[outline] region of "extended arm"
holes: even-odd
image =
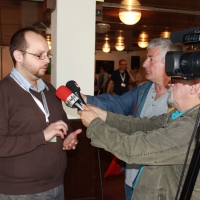
[[[130,69],[127,69],[127,72],[129,75],[131,82],[134,83],[136,82],[136,78],[134,77],[130,71]]]
[[[111,79],[108,84],[107,91],[108,94],[110,92],[112,87],[114,84],[114,83]]]
[[[138,118],[134,119],[130,117],[127,118],[121,115],[117,117],[110,113],[109,112],[106,123],[98,118],[94,119],[90,124],[87,130],[87,135],[91,140],[91,144],[96,147],[102,148],[110,152],[120,159],[128,163],[132,164],[132,163],[148,165],[155,165],[182,164],[189,141],[194,127],[194,123],[191,119],[187,120],[187,117],[175,120],[163,127],[160,125],[166,120],[166,116],[160,117],[155,117],[151,119],[147,119],[143,120]],[[150,130],[156,127],[157,126],[161,127],[154,130]],[[126,132],[130,132],[128,136]],[[122,131],[123,127],[126,130]],[[147,135],[147,131],[150,131]],[[120,128],[121,130],[116,129]]]
[[[134,106],[136,105],[139,88],[137,88],[137,87],[126,93],[121,96],[113,96],[109,94],[104,94],[97,96],[88,96],[81,95],[84,96],[87,103],[90,104],[94,105],[101,108],[101,109],[109,111],[120,114],[129,115],[133,115],[134,111]]]

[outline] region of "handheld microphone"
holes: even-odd
[[[81,103],[86,105],[86,104],[83,99],[80,93],[80,87],[79,86],[75,81],[71,80],[72,81],[68,81],[66,84],[66,85],[79,99]]]
[[[74,105],[78,110],[84,110],[80,103],[79,104],[79,99],[76,95],[72,93],[72,91],[65,86],[60,86],[56,91],[56,96],[61,100],[71,107],[71,109]]]

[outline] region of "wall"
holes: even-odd
[[[2,55],[1,64],[1,68],[2,66],[1,71],[1,78],[5,77],[8,73],[9,74],[12,69],[13,65],[12,59],[11,59],[9,51],[9,47],[4,47],[2,48],[1,57]]]

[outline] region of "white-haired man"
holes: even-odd
[[[113,96],[106,94],[101,95],[96,97],[82,95],[87,103],[95,105],[105,110],[113,112],[118,114],[131,115],[135,117],[150,117],[159,115],[167,112],[168,110],[167,100],[168,96],[168,83],[170,79],[165,72],[165,56],[167,51],[182,51],[182,46],[179,44],[174,44],[167,38],[158,38],[151,40],[147,48],[147,57],[143,64],[146,71],[146,79],[149,81],[135,88],[121,96]],[[126,167],[125,188],[125,192],[126,200],[131,200],[131,197],[134,190],[134,185],[136,181],[136,177],[141,166],[134,164],[127,164]]]

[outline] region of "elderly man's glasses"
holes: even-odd
[[[173,84],[178,83],[183,81],[187,81],[188,80],[183,77],[171,77],[171,79],[170,83]]]
[[[43,60],[48,57],[50,59],[54,56],[51,54],[44,54],[46,53],[36,54],[30,53],[22,50],[18,50],[21,51],[23,53],[29,54],[37,57],[41,60]]]

